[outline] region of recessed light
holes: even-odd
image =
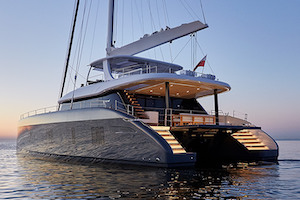
[[[188,93],[189,93],[189,91],[185,91]]]
[[[161,90],[164,88],[160,87],[160,91]]]
[[[150,90],[151,94],[153,91],[154,90]]]
[[[197,88],[197,90],[200,90],[200,88]]]
[[[176,93],[176,95],[179,95],[179,93]]]

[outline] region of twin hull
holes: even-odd
[[[233,161],[257,161],[261,160],[276,161],[278,156],[278,147],[275,141],[261,130],[250,130],[259,140],[264,142],[266,150],[253,150],[246,144],[255,145],[246,139],[243,144],[236,134],[241,134],[243,133],[226,134],[227,130],[223,133],[219,131],[214,133],[215,128],[211,129],[181,131],[177,128],[172,129],[173,134],[180,144],[185,148],[184,153],[176,153],[167,140],[156,131],[131,116],[118,111],[104,108],[90,108],[88,109],[83,109],[53,112],[29,117],[20,121],[18,133],[17,150],[19,154],[29,154],[44,158],[50,158],[88,162],[108,162],[132,164],[165,167],[192,166],[196,163],[196,152],[199,162],[206,161],[213,161],[217,162],[226,160]]]

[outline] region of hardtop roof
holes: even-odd
[[[183,67],[179,65],[171,63],[156,60],[133,56],[123,55],[121,56],[112,56],[103,58],[95,61],[90,64],[90,66],[100,70],[103,69],[103,62],[104,60],[108,60],[110,65],[111,71],[118,71],[123,70],[123,72],[125,72],[141,68],[152,67],[157,67],[157,73],[162,73],[166,72],[167,73],[171,71],[174,72],[178,71],[183,69]]]

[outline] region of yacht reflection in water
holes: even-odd
[[[110,164],[112,165],[95,165],[49,162],[41,160],[28,159],[24,157],[18,156],[18,165],[21,172],[23,183],[21,183],[26,189],[30,198],[48,199],[51,198],[73,198],[124,199],[143,199],[162,199],[185,198],[189,199],[218,198],[231,198],[235,199],[242,198],[246,196],[255,198],[259,198],[263,189],[260,184],[267,184],[265,183],[259,183],[260,177],[264,177],[272,174],[276,176],[277,172],[277,165],[265,166],[260,166],[249,168],[240,168],[196,169],[180,169],[152,168],[135,166]]]

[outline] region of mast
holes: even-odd
[[[69,42],[69,46],[68,50],[67,57],[64,70],[62,81],[61,88],[59,96],[59,98],[61,98],[63,94],[66,78],[68,70],[68,68],[71,52],[73,40],[75,28],[78,11],[79,5],[80,0],[77,0],[75,13],[73,19],[72,30]]]
[[[113,40],[113,31],[114,13],[114,0],[109,0],[108,17],[108,25],[107,38],[107,42],[106,55],[109,56],[110,52],[114,49]],[[110,64],[108,60],[107,59],[103,61],[103,65],[104,77],[105,80],[110,80],[114,79],[111,73]]]
[[[108,24],[107,41],[107,46],[106,51],[108,56],[110,52],[111,52],[113,47],[114,47],[113,42],[113,30],[114,14],[114,0],[109,0],[108,19]]]

